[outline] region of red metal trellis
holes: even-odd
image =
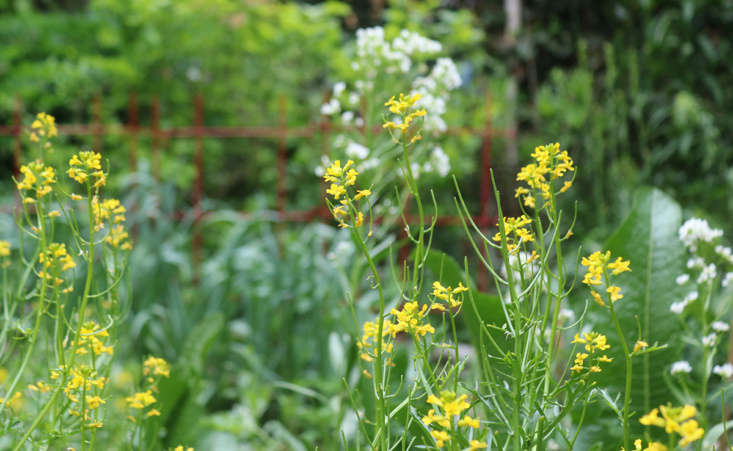
[[[285,222],[309,222],[330,217],[322,205],[309,210],[291,211],[286,208],[288,188],[287,181],[287,138],[304,138],[311,139],[320,134],[323,155],[328,155],[328,135],[335,131],[359,131],[366,137],[382,132],[381,127],[377,125],[372,129],[361,127],[345,127],[332,124],[326,116],[319,122],[297,127],[290,127],[287,122],[287,97],[278,98],[278,123],[274,126],[259,126],[221,127],[205,125],[205,111],[204,98],[200,93],[194,96],[194,113],[192,126],[186,127],[171,127],[163,129],[160,124],[161,110],[160,99],[156,96],[151,98],[150,109],[150,126],[140,125],[138,94],[130,93],[128,103],[127,125],[104,124],[102,118],[102,98],[99,94],[92,99],[92,124],[59,124],[57,128],[60,135],[92,136],[95,150],[101,151],[104,136],[127,136],[129,140],[129,166],[134,171],[137,167],[139,136],[151,137],[151,164],[154,177],[160,178],[160,153],[170,139],[195,139],[194,154],[195,178],[191,197],[195,221],[193,244],[194,260],[199,261],[202,242],[198,224],[205,214],[201,205],[204,195],[204,174],[203,139],[208,138],[220,139],[235,138],[267,138],[276,140],[276,154],[278,181],[276,188],[276,209],[279,220]],[[489,171],[491,164],[492,142],[494,137],[513,135],[514,130],[493,129],[491,117],[491,97],[487,88],[485,102],[485,122],[482,128],[452,127],[445,131],[448,135],[472,134],[483,137],[479,158],[480,178],[479,194],[481,208],[479,215],[472,219],[483,230],[496,223],[490,212],[491,186]],[[0,136],[13,136],[14,171],[18,170],[21,159],[21,136],[22,102],[16,98],[11,125],[0,126]],[[446,215],[438,218],[437,223],[443,225],[455,225],[461,223],[457,216]],[[407,214],[408,221],[414,221],[413,215]],[[483,284],[486,277],[481,276],[478,283]]]

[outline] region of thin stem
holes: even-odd
[[[625,374],[625,389],[624,396],[623,419],[624,447],[626,449],[631,449],[631,444],[629,424],[629,413],[631,394],[632,372],[632,365],[631,356],[628,345],[613,307],[613,302],[608,301],[612,318],[615,328],[622,345],[624,353],[626,369]]]
[[[383,331],[385,311],[385,301],[380,277],[372,258],[359,232],[354,227],[351,234],[355,239],[359,248],[366,259],[371,271],[378,290],[379,304],[379,312],[377,329],[376,352],[376,358],[374,376],[375,393],[377,398],[376,412],[377,426],[377,433],[380,438],[381,450],[387,451],[387,440],[385,426],[385,401],[383,381],[383,372],[384,368],[383,353]]]
[[[19,381],[28,363],[35,346],[37,339],[43,314],[46,291],[47,283],[47,276],[46,271],[43,267],[45,261],[42,265],[43,276],[41,280],[41,287],[38,300],[37,313],[30,343],[19,368],[15,376],[6,393],[5,398],[0,406],[0,414],[6,405]],[[43,207],[43,203],[40,198],[37,204],[38,211],[37,211],[40,234],[40,243],[41,255],[45,254],[47,247],[47,241]]]

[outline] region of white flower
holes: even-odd
[[[345,90],[346,86],[345,82],[340,81],[340,82],[335,83],[333,89],[333,97],[337,97],[341,95],[341,93]]]
[[[721,333],[729,331],[730,328],[729,324],[726,323],[722,321],[716,321],[711,324],[714,331]]]
[[[719,237],[724,233],[719,229],[711,229],[707,221],[699,218],[691,218],[684,223],[680,228],[678,232],[680,241],[681,240],[693,253],[696,249],[699,241],[710,242]]]
[[[721,245],[717,245],[715,248],[715,252],[722,258],[726,260],[728,262],[732,264],[733,264],[733,253],[730,247],[725,247]]]
[[[689,373],[693,370],[689,362],[682,360],[684,361],[678,361],[673,363],[670,370],[671,374],[684,373]]]
[[[724,378],[731,378],[732,375],[733,377],[733,365],[730,363],[726,363],[722,365],[717,365],[713,368],[712,372]]]
[[[357,165],[359,173],[360,172],[364,172],[371,169],[375,168],[380,165],[380,160],[377,158],[368,158],[362,162]]]
[[[559,311],[558,315],[558,319],[562,322],[570,321],[574,321],[575,317],[575,315],[573,311],[569,309],[563,308]]]
[[[349,105],[353,106],[357,106],[360,102],[360,98],[359,94],[355,92],[350,92],[347,99]]]
[[[682,285],[688,282],[690,278],[688,274],[680,274],[675,280],[677,284],[678,285]]]
[[[392,42],[392,48],[396,51],[400,52],[408,56],[421,54],[426,55],[438,53],[442,50],[442,45],[438,42],[427,38],[415,32],[403,29],[398,37],[395,38]]]
[[[676,314],[681,314],[684,310],[688,302],[683,300],[684,301],[673,303],[670,307],[670,311],[671,311]]]
[[[699,295],[697,291],[694,291],[689,293],[685,296],[684,301],[686,303],[692,302],[698,299]]]
[[[441,177],[446,177],[451,169],[450,159],[440,146],[436,146],[431,153],[430,160],[434,169],[436,170]]]
[[[362,160],[367,158],[369,154],[369,149],[362,145],[353,141],[349,141],[349,142],[345,150],[346,155],[351,158],[358,159]]]
[[[322,104],[320,111],[322,115],[332,115],[338,113],[340,110],[340,104],[338,100],[333,97],[329,102]]]
[[[705,263],[703,259],[699,257],[693,257],[695,258],[690,258],[687,262],[686,266],[691,269],[694,268],[700,268],[704,267]]]
[[[715,278],[717,274],[716,267],[712,262],[710,265],[704,266],[697,280],[698,284],[705,283]]]
[[[442,84],[445,89],[450,90],[458,88],[462,82],[460,75],[452,59],[443,57],[438,59],[430,74],[430,77]]]
[[[329,167],[330,165],[330,161],[328,157],[324,155],[321,155],[321,164],[314,169],[314,172],[316,176],[320,178],[321,177],[325,174],[325,168]]]
[[[722,286],[725,287],[727,287],[733,279],[733,272],[727,272],[722,282]]]
[[[343,123],[348,124],[354,119],[354,113],[351,111],[346,111],[342,113],[341,118]]]
[[[714,346],[717,335],[714,333],[712,333],[702,338],[702,344],[705,346],[710,347]]]

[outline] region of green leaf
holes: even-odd
[[[718,441],[725,431],[730,431],[733,427],[733,419],[724,423],[719,423],[712,427],[710,429],[705,436],[702,443],[702,449],[714,449],[714,446]]]
[[[612,259],[619,257],[630,260],[631,272],[621,274],[614,279],[613,283],[621,287],[624,298],[616,302],[614,306],[627,342],[631,348],[639,337],[650,344],[669,344],[670,348],[633,357],[632,398],[632,408],[636,413],[631,425],[638,426],[638,417],[658,405],[673,401],[663,381],[662,374],[677,357],[679,342],[676,338],[680,328],[678,317],[668,309],[671,304],[682,297],[674,278],[683,272],[684,248],[677,236],[682,217],[680,206],[668,196],[656,189],[644,188],[636,192],[632,210],[619,228],[607,241],[604,249],[611,251]],[[608,312],[591,303],[591,323],[595,325],[595,330],[607,335],[611,348],[608,353],[613,359],[599,376],[599,385],[619,394],[624,392],[625,370],[623,351]],[[641,337],[638,336],[638,323],[641,327]]]

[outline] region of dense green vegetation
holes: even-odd
[[[221,0],[82,1],[0,0],[0,125],[12,125],[18,100],[21,104],[23,162],[43,153],[31,139],[30,126],[39,111],[54,115],[57,124],[93,123],[98,98],[100,121],[111,128],[129,123],[131,94],[137,97],[140,125],[151,125],[153,104],[159,103],[162,129],[193,125],[195,96],[204,99],[205,126],[287,126],[296,129],[329,121],[332,130],[287,139],[286,211],[324,208],[324,147],[332,159],[352,159],[349,143],[362,143],[379,158],[379,167],[360,171],[375,199],[374,214],[385,219],[374,224],[369,250],[385,279],[386,298],[398,300],[405,290],[399,265],[416,258],[398,214],[404,205],[416,216],[415,191],[421,194],[428,216],[433,214],[433,197],[441,215],[458,216],[454,198],[460,188],[469,215],[480,213],[482,128],[493,127],[491,163],[506,216],[520,216],[522,207],[514,200],[515,176],[539,144],[558,140],[576,163],[573,188],[558,199],[563,227],[575,222],[565,259],[552,262],[552,272],[562,265],[563,283],[582,278],[581,257],[606,248],[630,261],[634,272],[621,284],[627,297],[619,311],[629,343],[639,338],[634,326],[638,320],[648,344],[670,345],[635,361],[634,435],[642,431],[635,420],[657,404],[701,402],[678,385],[673,400],[648,387],[655,372],[668,376],[673,362],[706,358],[704,394],[712,367],[726,359],[726,340],[719,340],[717,351],[686,347],[669,306],[688,295],[673,279],[685,271],[685,248],[678,238],[679,228],[689,216],[704,217],[729,236],[733,186],[732,48],[733,1],[506,2],[520,6],[521,19],[514,29],[505,2],[422,1],[293,2]],[[166,450],[181,444],[206,449],[360,449],[374,436],[372,425],[362,434],[361,416],[375,419],[375,401],[357,348],[365,321],[374,321],[378,303],[373,274],[348,229],[340,231],[333,220],[299,224],[278,221],[276,191],[279,181],[276,138],[203,139],[203,216],[197,217],[193,207],[195,141],[188,137],[162,140],[159,178],[152,160],[153,136],[140,135],[138,171],[128,167],[130,142],[126,135],[104,135],[101,152],[110,169],[105,190],[127,207],[126,223],[134,244],[114,299],[119,308],[112,316],[115,356],[108,369],[115,396],[130,396],[124,381],[140,379],[141,363],[152,354],[171,363],[170,377],[159,380],[157,427],[140,433],[135,446]],[[419,187],[408,180],[401,153],[382,126],[387,114],[383,102],[418,85],[443,56],[453,59],[460,86],[434,88],[446,101],[441,116],[448,128],[466,127],[476,133],[424,132],[418,147]],[[435,227],[427,271],[419,280],[467,284],[476,299],[494,303],[503,288],[494,285],[459,224]],[[406,29],[441,43],[437,52],[415,52],[409,71],[365,73],[357,29],[380,26],[388,43]],[[577,449],[618,449],[622,438],[611,398],[624,391],[624,368],[620,366],[599,379],[609,391],[588,395],[598,404],[584,421],[591,425],[573,440]],[[37,318],[52,321],[24,303],[9,312],[6,302],[0,322],[0,396],[5,396]],[[13,136],[2,136],[0,146],[0,240],[8,240],[14,253],[34,254],[14,225]],[[488,310],[469,311],[467,298],[453,337],[472,352],[464,374],[486,375],[480,356],[490,333],[481,329],[481,321],[502,327],[496,302]],[[77,185],[65,175],[70,156],[95,144],[94,136],[60,134],[47,156],[65,193]],[[712,289],[698,325],[706,334],[715,320],[728,321],[728,283],[719,292]],[[589,308],[587,292],[577,289],[564,307],[590,324],[604,324],[605,317]],[[127,428],[112,422],[101,437],[124,450]],[[405,348],[394,354],[397,371],[408,373],[415,355]],[[83,234],[62,218],[55,234],[70,243]],[[397,412],[396,417],[414,437],[430,438],[407,420],[424,414]],[[596,330],[609,336],[615,362],[625,361],[610,323]],[[708,430],[720,421],[720,390],[711,399]],[[366,127],[343,117],[351,91],[362,95],[350,107]],[[726,259],[711,246],[698,253],[721,259],[717,282],[724,280]],[[0,407],[0,427],[7,431],[19,426]],[[324,114],[323,104],[340,98],[340,114]],[[76,437],[58,438],[48,446],[78,446]],[[581,423],[586,410],[567,410],[567,421]],[[111,282],[101,272],[90,278],[97,289]],[[0,449],[12,449],[18,436],[0,437]],[[428,282],[409,299],[423,301],[430,291]],[[652,330],[650,312],[658,312],[664,327]],[[30,285],[16,289],[30,299],[39,291]],[[20,280],[21,267],[10,266],[8,280]],[[84,288],[83,264],[75,279],[77,292]],[[440,173],[446,157],[451,175]],[[725,386],[711,381],[710,393]],[[6,282],[1,293],[13,300]],[[499,216],[493,200],[487,211]]]

